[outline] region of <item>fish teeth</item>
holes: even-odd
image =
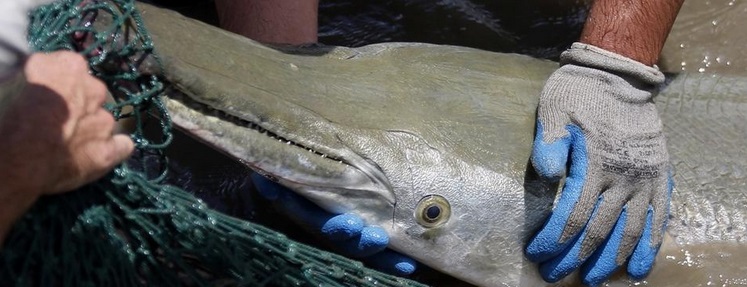
[[[287,145],[292,145],[307,150],[308,152],[316,154],[325,159],[330,159],[342,164],[343,160],[315,150],[314,148],[308,147],[288,139],[282,137],[263,127],[256,123],[225,112],[223,110],[214,108],[206,104],[201,103],[191,98],[185,94],[175,89],[168,95],[172,99],[180,102],[189,108],[206,116],[209,121],[220,123],[226,122],[250,129],[267,136],[273,139],[277,139],[279,143],[284,143]],[[231,106],[227,108],[235,111],[235,107]]]

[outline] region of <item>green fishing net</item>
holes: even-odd
[[[358,262],[293,241],[281,234],[253,223],[237,219],[208,208],[206,204],[189,193],[163,182],[168,170],[164,150],[172,140],[171,124],[166,110],[160,100],[168,84],[154,76],[143,73],[145,58],[153,58],[154,47],[140,18],[133,0],[64,0],[36,9],[30,16],[29,40],[33,50],[40,51],[71,50],[79,52],[89,59],[92,73],[106,83],[117,103],[107,105],[116,118],[135,122],[133,137],[137,146],[137,154],[158,159],[154,161],[129,161],[119,166],[105,178],[76,191],[61,195],[44,197],[14,226],[0,255],[0,286],[307,286],[412,286],[418,283],[387,275],[365,268]],[[144,126],[155,122],[159,127],[159,135],[145,135]]]

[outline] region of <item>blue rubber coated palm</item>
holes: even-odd
[[[367,226],[359,216],[350,213],[342,214],[332,214],[296,194],[292,191],[256,173],[252,175],[252,179],[259,193],[265,198],[274,202],[279,202],[283,212],[291,216],[310,231],[318,234],[333,244],[339,253],[349,257],[362,259],[370,266],[384,272],[400,276],[412,274],[416,269],[416,260],[388,249],[389,237],[385,230],[377,226]]]
[[[550,218],[530,242],[525,250],[527,258],[535,262],[540,262],[540,273],[547,282],[557,282],[580,267],[580,276],[584,285],[597,286],[603,283],[616,271],[621,267],[617,262],[618,252],[627,218],[626,207],[622,212],[609,236],[590,257],[578,257],[586,230],[562,243],[561,238],[572,209],[579,198],[584,184],[583,179],[587,172],[586,140],[580,128],[574,125],[565,126],[569,135],[551,143],[545,143],[541,138],[543,131],[543,123],[538,121],[536,138],[534,143],[532,159],[536,170],[542,176],[549,179],[558,180],[564,175],[570,158],[571,164],[561,196]],[[649,206],[642,236],[628,261],[627,273],[634,279],[642,279],[648,274],[653,266],[659,246],[648,244],[652,239],[652,210]],[[667,188],[667,202],[670,201],[673,184],[670,173]],[[596,216],[596,206],[590,218]],[[599,202],[603,201],[604,197],[600,195]]]

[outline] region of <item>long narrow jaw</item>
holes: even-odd
[[[327,148],[323,146],[291,140],[289,136],[279,134],[244,118],[234,115],[230,109],[220,109],[213,105],[206,105],[179,91],[174,89],[164,101],[176,126],[187,131],[191,135],[234,158],[262,174],[296,191],[331,212],[341,213],[353,210],[368,210],[372,213],[390,214],[396,200],[383,173],[379,168],[351,151]]]

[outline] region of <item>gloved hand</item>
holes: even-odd
[[[652,99],[654,89],[665,80],[663,74],[656,69],[622,56],[591,45],[576,43],[561,55],[561,67],[548,79],[540,98],[537,129],[531,160],[538,173],[543,177],[558,180],[569,170],[560,196],[549,219],[526,247],[527,258],[540,264],[540,273],[547,282],[556,282],[581,266],[580,276],[585,284],[596,285],[603,283],[617,268],[628,262],[627,273],[636,280],[645,277],[650,270],[661,243],[668,218],[670,197],[673,186],[671,179],[668,153],[660,119]]]
[[[325,211],[316,205],[296,194],[292,191],[254,172],[251,176],[255,186],[260,194],[267,199],[275,202],[279,202],[283,212],[292,216],[308,228],[333,243],[339,253],[349,257],[362,259],[370,266],[381,271],[400,276],[412,275],[416,268],[416,260],[386,248],[389,242],[389,236],[383,228],[376,226],[366,226],[363,220],[357,215],[348,213],[336,215]]]

